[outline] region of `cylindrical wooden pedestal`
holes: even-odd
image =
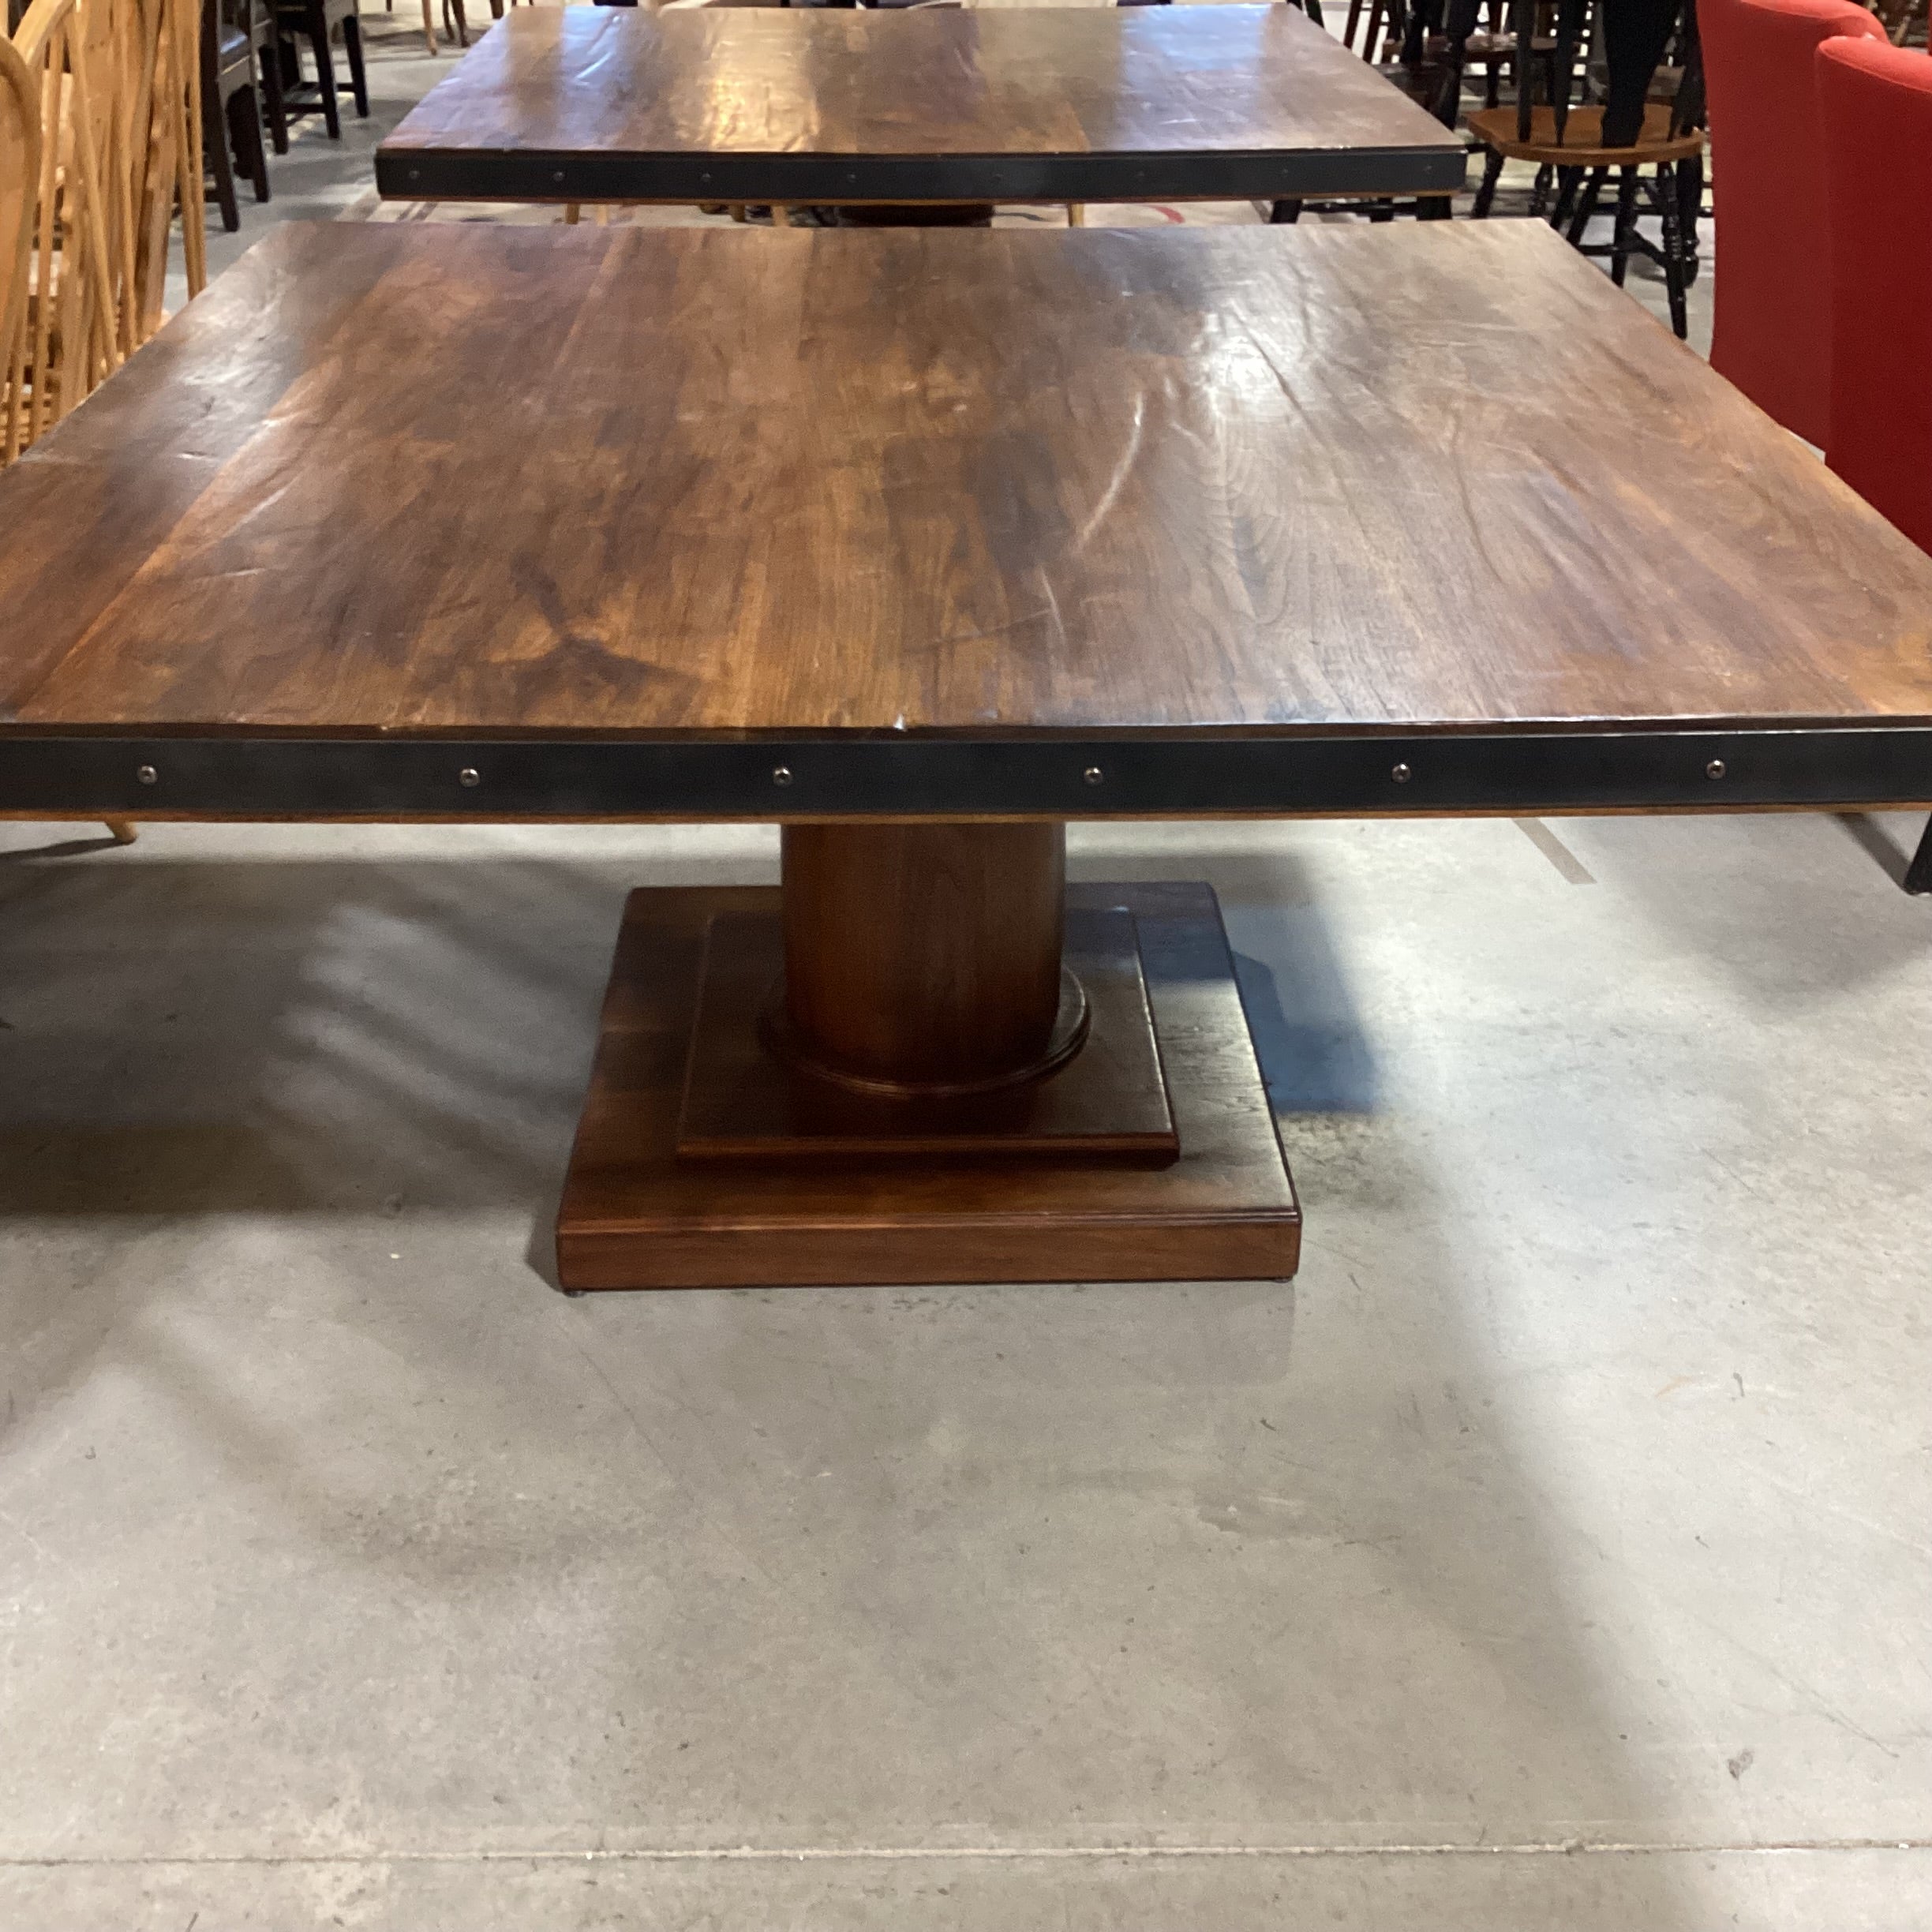
[[[1086,1026],[1085,999],[1062,964],[1065,927],[1065,829],[1057,822],[1003,824],[788,826],[783,833],[784,979],[782,1006],[772,1013],[767,1038],[784,1057],[836,1080],[909,1094],[971,1093],[1041,1076],[1078,1050]]]

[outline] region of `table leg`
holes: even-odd
[[[1908,865],[1903,883],[1906,892],[1915,894],[1932,893],[1932,819],[1929,821],[1914,856]]]
[[[1064,826],[1031,823],[788,827],[782,889],[653,889],[631,894],[607,999],[596,1066],[558,1220],[559,1275],[565,1288],[1285,1277],[1295,1271],[1300,1220],[1211,890],[1191,885],[1065,887]]]

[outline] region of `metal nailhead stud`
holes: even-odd
[[[1097,786],[1103,782],[1104,776],[1103,769],[1096,766],[1086,767],[1083,773],[1084,782],[1090,786]]]
[[[789,766],[780,766],[774,769],[772,774],[773,783],[779,787],[789,786],[793,781],[794,775]]]
[[[1727,768],[1724,760],[1713,758],[1705,767],[1707,777],[1713,781],[1720,780],[1725,777]]]
[[[1408,764],[1398,762],[1393,767],[1391,775],[1395,782],[1405,784],[1410,781],[1413,775],[1411,768]]]
[[[158,782],[158,772],[155,767],[150,765],[144,765],[137,768],[136,776],[139,783],[145,786],[152,786]]]
[[[459,772],[459,784],[466,788],[474,788],[481,783],[480,773],[475,768],[464,768]]]

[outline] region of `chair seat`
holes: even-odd
[[[1700,154],[1705,144],[1702,132],[1694,129],[1674,138],[1670,133],[1672,110],[1668,105],[1654,104],[1646,108],[1639,141],[1629,146],[1608,147],[1601,144],[1603,107],[1578,106],[1570,110],[1563,141],[1557,140],[1553,109],[1544,106],[1533,109],[1530,139],[1518,140],[1517,110],[1512,107],[1475,110],[1466,117],[1470,129],[1485,146],[1507,158],[1563,167],[1609,167],[1673,163]]]
[[[1515,35],[1484,31],[1470,33],[1464,43],[1465,62],[1515,58],[1518,48]],[[1552,37],[1538,36],[1533,38],[1530,49],[1533,56],[1546,57],[1556,52],[1559,43]],[[1447,36],[1432,36],[1430,43],[1433,51],[1446,51],[1449,44]]]

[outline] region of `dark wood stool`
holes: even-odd
[[[283,110],[288,118],[318,111],[322,114],[330,139],[341,138],[337,89],[330,44],[335,29],[339,25],[349,69],[352,92],[359,118],[368,118],[369,109],[363,50],[356,0],[279,0],[275,10],[282,46]],[[296,36],[307,36],[317,75],[313,84],[300,80]]]
[[[232,233],[239,228],[234,163],[238,163],[249,172],[258,204],[271,200],[260,102],[257,93],[256,51],[249,27],[234,19],[219,0],[204,0],[200,32],[201,94],[204,152],[225,230]],[[253,13],[253,0],[240,0],[245,21]]]

